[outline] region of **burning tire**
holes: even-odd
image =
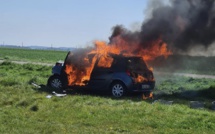
[[[60,77],[61,76],[56,75],[52,75],[48,80],[48,81],[47,85],[50,87],[57,89],[62,89],[63,87],[63,83]]]
[[[126,89],[123,83],[119,82],[116,82],[112,84],[111,87],[111,92],[113,96],[118,98],[124,96],[126,91]]]

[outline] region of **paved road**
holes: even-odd
[[[183,76],[187,77],[200,78],[204,78],[215,79],[215,75],[210,75],[196,74],[182,73],[176,73],[162,72],[156,72],[155,70],[154,74],[157,75],[170,75]],[[11,61],[12,63],[21,64],[30,64],[43,65],[48,66],[52,66],[56,63],[51,64],[49,63],[33,62],[19,61]],[[4,62],[6,60],[0,60],[0,63]]]

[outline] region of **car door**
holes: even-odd
[[[98,90],[102,90],[107,89],[108,86],[111,80],[113,73],[112,68],[111,70],[111,65],[113,61],[113,58],[108,56],[101,56],[95,64],[94,68],[91,74],[90,80],[88,86],[89,84],[89,88]]]

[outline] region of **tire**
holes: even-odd
[[[111,88],[111,92],[113,96],[118,98],[124,96],[126,91],[126,89],[123,83],[119,82],[116,82],[112,84],[110,90]]]
[[[57,89],[62,89],[63,87],[63,83],[60,77],[61,76],[55,75],[51,75],[53,76],[49,77],[47,85],[52,88]]]

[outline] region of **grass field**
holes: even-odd
[[[1,60],[18,61],[26,61],[39,62],[50,63],[54,63],[59,60],[64,60],[67,54],[67,51],[63,51],[45,50],[39,50],[25,49],[19,48],[21,49],[6,48],[0,47],[0,58]]]
[[[140,95],[135,95],[127,96],[121,99],[115,99],[107,95],[91,94],[77,92],[73,92],[62,98],[54,96],[50,99],[46,98],[47,95],[51,95],[50,89],[44,86],[39,89],[30,84],[33,82],[38,84],[45,85],[50,74],[51,68],[46,66],[26,64],[22,65],[6,62],[0,63],[0,129],[0,133],[142,133],[179,133],[183,134],[188,133],[195,133],[199,134],[206,133],[214,133],[215,129],[215,113],[208,108],[202,109],[203,110],[189,108],[189,104],[186,98],[172,94],[173,91],[178,92],[186,90],[195,90],[197,86],[199,90],[203,89],[205,90],[213,88],[213,91],[209,94],[214,93],[214,81],[206,79],[193,79],[181,77],[174,78],[166,77],[158,78],[157,91],[166,91],[167,94],[158,98],[159,99],[174,100],[173,105],[166,105],[158,103],[153,103],[154,100],[143,101]],[[214,96],[198,96],[198,98],[208,102],[212,101]]]

